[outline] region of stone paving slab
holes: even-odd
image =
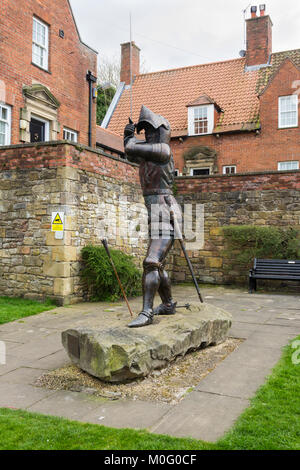
[[[111,401],[104,398],[91,396],[84,393],[65,391],[59,391],[29,407],[27,411],[38,412],[44,414],[50,414],[71,419],[118,428],[123,428],[144,429],[149,428],[166,414],[170,410],[171,406],[166,404],[127,400],[121,400]]]
[[[20,366],[20,360],[16,358],[9,354],[7,354],[6,357],[6,364],[0,364],[0,377],[5,375],[14,370],[18,369]]]
[[[148,429],[149,429],[167,413],[175,407],[167,404],[150,402],[126,400],[119,400],[117,401],[111,401],[104,404],[86,416],[86,420],[91,423],[101,424],[102,425],[117,428]]]
[[[100,398],[95,399],[95,398],[84,393],[64,391],[52,391],[51,396],[45,398],[28,407],[28,411],[41,413],[42,414],[64,417],[73,420],[77,420],[87,422],[87,416],[94,410],[99,409],[99,406],[105,402],[105,400]]]
[[[37,369],[26,367],[21,367],[5,374],[5,376],[0,376],[0,383],[21,384],[32,385],[38,377],[39,378],[45,371],[41,369]]]
[[[230,337],[234,338],[247,339],[257,330],[259,326],[256,324],[243,323],[235,321],[234,321],[230,331],[229,334]]]
[[[63,349],[59,351],[37,360],[27,362],[28,367],[44,369],[44,371],[49,370],[54,370],[58,368],[64,367],[65,365],[70,364],[70,361],[65,351]]]
[[[258,345],[250,344],[247,340],[234,351],[226,359],[226,364],[232,366],[233,370],[238,366],[260,368],[263,366],[271,368],[274,367],[279,360],[282,354],[280,348],[273,349],[273,348],[264,347],[264,345]]]
[[[49,396],[53,395],[54,391],[38,388],[31,385],[22,384],[6,383],[0,383],[0,407],[7,408],[11,408],[24,409],[45,398]]]
[[[237,364],[232,361],[228,361],[224,360],[222,364],[209,374],[206,378],[202,380],[196,388],[196,390],[224,396],[246,399],[251,398],[259,387],[264,383],[271,370],[271,368],[267,365],[261,364],[260,368],[238,363]]]
[[[10,353],[15,357],[21,359],[24,365],[27,361],[31,361],[42,358],[59,351],[63,349],[60,338],[59,334],[53,333],[43,338],[39,338],[13,348],[13,351]]]
[[[234,423],[241,413],[249,404],[247,400],[207,393],[196,392],[192,392],[189,396],[166,414],[161,421],[151,428],[151,432],[158,434],[165,434],[177,437],[188,437],[213,442],[220,438]]]
[[[42,338],[47,336],[58,331],[57,329],[49,328],[39,328],[31,326],[27,326],[24,328],[13,331],[8,331],[8,332],[0,330],[0,340],[5,341],[12,341],[17,342],[21,344],[24,344],[33,340],[34,342],[38,338]]]

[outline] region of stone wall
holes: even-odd
[[[197,277],[204,282],[221,284],[226,283],[246,283],[249,273],[237,267],[233,270],[229,270],[230,262],[224,252],[224,240],[222,234],[222,227],[229,225],[267,225],[300,228],[300,170],[291,172],[276,172],[204,177],[183,177],[177,178],[176,182],[178,193],[177,200],[182,203],[204,204],[204,226],[205,242],[202,250],[189,252]],[[173,279],[179,282],[191,281],[191,277],[178,245],[174,249],[173,268]]]
[[[80,254],[82,247],[89,243],[100,244],[103,237],[107,237],[111,247],[121,248],[133,254],[138,265],[140,265],[145,253],[146,218],[142,195],[139,184],[136,166],[106,155],[100,151],[92,151],[88,148],[56,142],[43,145],[23,145],[0,149],[0,295],[17,296],[41,299],[46,297],[54,298],[61,303],[71,303],[85,299],[85,291],[80,281]],[[51,230],[51,214],[55,211],[65,212],[65,228],[63,240],[57,240]],[[127,219],[134,235],[128,245],[125,223]]]

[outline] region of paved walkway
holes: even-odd
[[[101,424],[109,427],[144,429],[160,434],[167,434],[179,437],[191,437],[208,441],[215,441],[226,432],[249,403],[250,399],[261,385],[281,356],[281,348],[300,333],[300,296],[291,295],[259,294],[250,295],[240,290],[219,287],[204,289],[203,293],[206,302],[223,308],[233,314],[234,322],[229,335],[236,338],[245,338],[244,342],[213,371],[182,401],[176,405],[126,400],[111,401],[76,392],[46,390],[33,386],[34,381],[45,371],[64,366],[70,362],[61,344],[61,332],[68,328],[84,324],[87,317],[101,318],[101,313],[109,308],[106,304],[79,304],[69,307],[63,307],[12,323],[0,326],[0,340],[5,341],[7,349],[7,365],[0,365],[0,407],[20,408],[41,413],[60,416],[75,420]],[[175,297],[181,302],[198,301],[192,286],[175,288]],[[140,298],[132,302],[133,309],[138,312]]]

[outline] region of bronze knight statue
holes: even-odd
[[[147,254],[143,264],[144,269],[143,276],[143,309],[137,318],[127,326],[133,328],[142,327],[153,323],[153,315],[171,315],[176,313],[176,303],[172,300],[171,284],[167,273],[164,268],[167,256],[174,243],[174,218],[181,219],[181,210],[174,197],[171,189],[174,181],[174,161],[169,144],[171,133],[170,123],[161,116],[153,113],[148,107],[142,106],[140,117],[137,125],[130,123],[125,127],[124,136],[124,145],[126,154],[129,161],[139,164],[139,174],[145,202],[148,212],[149,233],[150,241]],[[155,295],[157,290],[163,303],[153,311],[153,304]],[[145,141],[138,140],[135,136],[135,128],[139,134],[143,129],[145,132]],[[160,227],[154,237],[150,226],[152,220],[152,227]]]

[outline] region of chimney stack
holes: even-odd
[[[246,20],[247,30],[247,40],[246,63],[248,67],[258,66],[267,64],[269,62],[272,51],[272,28],[273,24],[268,14],[265,16],[266,6],[267,5],[263,4],[259,6],[260,16],[257,16],[257,6],[251,6],[251,18]]]
[[[130,54],[131,56],[132,68],[132,80],[134,80],[134,77],[140,73],[140,50],[132,40],[131,45],[131,54],[130,53],[130,42],[125,43],[121,44],[121,62],[120,81],[125,83],[126,85],[130,85],[131,80],[130,71]]]

